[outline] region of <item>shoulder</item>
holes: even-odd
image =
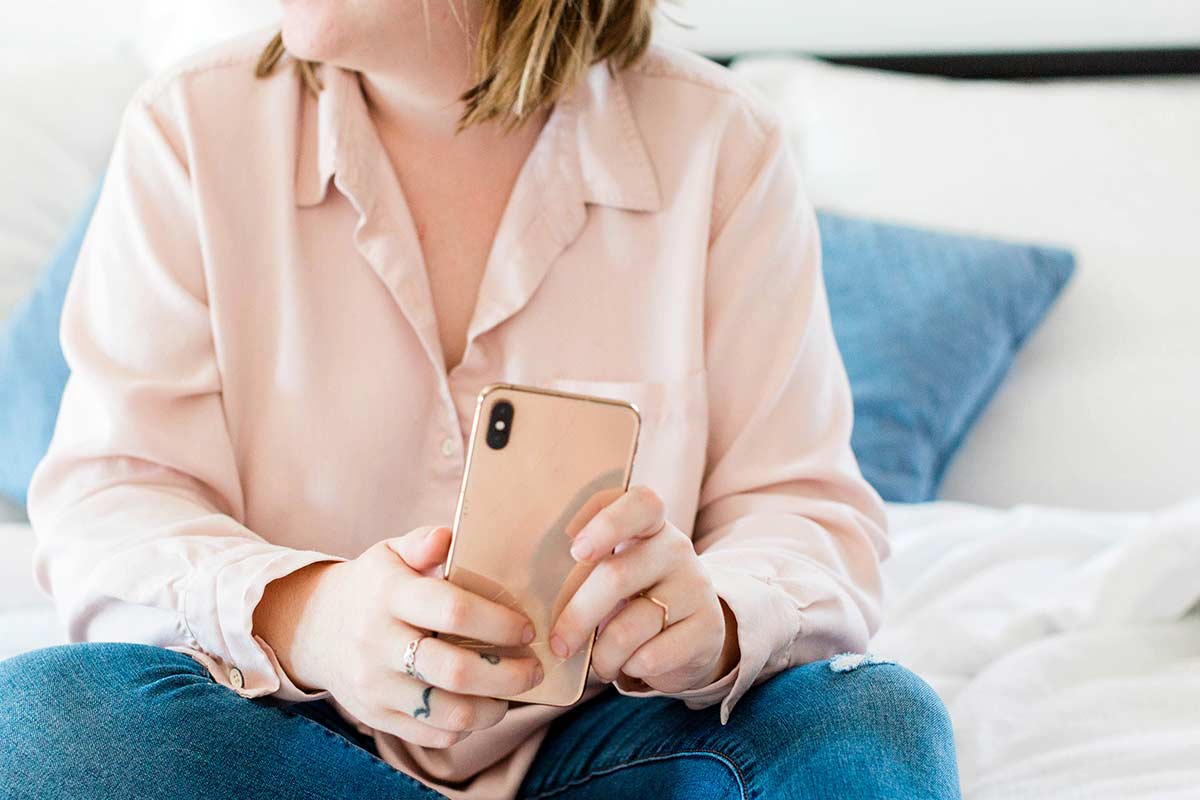
[[[271,75],[261,79],[255,76],[255,68],[261,54],[276,32],[276,25],[245,32],[190,54],[145,80],[133,95],[133,101],[166,116],[187,116],[203,112],[215,106],[224,112],[236,114],[248,98],[279,93],[284,84],[294,84],[293,72],[282,62]]]
[[[223,138],[263,126],[275,128],[293,121],[300,93],[297,89],[299,81],[286,56],[269,76],[258,78],[254,70],[262,52],[276,33],[273,26],[244,33],[190,54],[145,80],[137,89],[127,107],[126,114],[148,115],[180,152],[190,150],[186,143],[198,137]]]
[[[638,60],[625,70],[626,80],[635,108],[667,102],[680,105],[696,116],[704,115],[727,134],[740,135],[763,142],[778,132],[782,125],[782,117],[749,81],[736,72],[703,56],[675,45],[655,41]]]
[[[760,170],[794,166],[788,159],[788,137],[783,115],[743,76],[698,54],[673,45],[653,43],[640,59],[623,71],[623,82],[638,126],[660,175],[685,170],[693,174],[700,172],[711,174],[712,226],[716,231],[735,201],[743,195]],[[686,184],[676,177],[672,183],[681,187]]]
[[[276,32],[276,27],[254,29],[187,55],[144,81],[135,94],[135,99],[150,105],[155,104],[166,93],[188,87],[196,83],[216,80],[234,86],[246,86],[257,80],[254,75],[254,68],[262,52]]]

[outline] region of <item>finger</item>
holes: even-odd
[[[632,654],[640,647],[659,633],[662,627],[662,612],[660,608],[644,598],[634,598],[604,626],[599,634],[592,652],[592,668],[604,681],[612,681]]]
[[[494,698],[519,695],[540,684],[544,676],[540,662],[534,657],[499,656],[470,649],[434,637],[422,639],[413,664],[421,682],[459,694]],[[398,672],[403,670],[403,650],[397,652],[393,666]],[[406,646],[410,637],[403,637]]]
[[[703,613],[694,614],[671,626],[639,647],[620,669],[627,675],[649,681],[677,672],[685,682],[706,672],[720,655],[724,642],[724,628],[719,611],[715,616]]]
[[[484,598],[445,580],[429,577],[420,577],[403,583],[392,595],[392,615],[416,627],[456,635],[500,646],[513,646],[531,643],[534,637],[534,626],[525,616],[505,606]]]
[[[654,585],[679,562],[683,545],[665,537],[656,537],[640,542],[602,561],[594,568],[572,596],[554,623],[550,639],[551,650],[560,658],[567,658],[583,646],[599,623],[620,601]],[[686,594],[679,593],[681,608],[676,610],[677,617],[688,611],[681,605],[686,602]],[[682,542],[690,548],[690,543],[681,535]]]
[[[420,572],[442,563],[447,557],[451,539],[451,529],[445,526],[417,528],[404,536],[389,539],[386,543],[389,549],[403,560],[412,570]]]
[[[617,545],[626,540],[651,537],[664,527],[665,521],[665,505],[657,493],[645,486],[636,485],[596,513],[576,536],[571,546],[571,555],[579,562],[594,562],[610,554]]]
[[[403,712],[427,725],[446,731],[461,732],[484,729],[493,726],[503,719],[508,707],[508,702],[488,697],[482,697],[458,694],[447,690],[431,686],[412,678],[403,678],[405,685],[402,692],[405,697],[400,706],[391,710]]]
[[[619,614],[632,598],[626,598],[616,604],[612,610],[603,618],[597,627],[597,635],[601,634],[608,623]]]
[[[385,659],[382,670],[363,676],[368,682],[354,682],[345,694],[357,708],[352,709],[359,718],[371,725],[364,714],[374,715],[382,711],[405,713],[414,719],[434,728],[456,732],[475,730],[493,726],[503,719],[508,707],[507,701],[488,697],[469,696],[430,686],[419,677],[409,676],[400,669],[395,669]],[[419,633],[397,623],[388,633],[388,640],[408,641]],[[418,647],[418,655],[422,654],[428,640],[422,640]],[[354,697],[362,701],[355,704]]]
[[[403,740],[423,747],[436,748],[444,748],[452,746],[468,736],[471,731],[455,731],[440,729],[415,718],[403,711],[384,709],[363,719],[371,727],[388,732]]]

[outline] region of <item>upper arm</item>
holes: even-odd
[[[701,492],[696,528],[697,545],[703,546],[705,536],[752,509],[818,509],[804,500],[817,500],[824,511],[862,515],[880,552],[887,547],[881,532],[886,523],[880,498],[862,478],[850,447],[853,412],[849,383],[833,333],[821,269],[821,246],[816,214],[803,184],[797,160],[778,121],[770,116],[755,143],[752,166],[742,170],[723,213],[718,218],[710,246],[705,295],[705,354],[709,383],[709,459]],[[841,504],[841,512],[831,510],[830,503]]]
[[[190,176],[180,133],[148,101],[143,90],[126,107],[98,201],[66,293],[60,326],[63,354],[70,371],[51,448],[35,473],[30,489],[30,514],[63,506],[115,481],[158,483],[184,488],[218,512],[240,515],[241,495],[221,405],[221,376],[216,362],[203,265],[203,253]]]

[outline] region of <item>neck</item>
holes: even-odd
[[[371,60],[377,67],[360,70],[364,94],[376,124],[391,136],[398,136],[404,139],[446,144],[455,139],[455,128],[465,107],[459,97],[473,85],[472,72],[477,32],[481,23],[483,3],[428,3],[428,24],[411,26],[406,32],[411,40],[391,44],[386,52]]]
[[[394,73],[374,71],[361,73],[361,81],[367,105],[376,124],[390,135],[433,142],[453,140],[458,122],[465,105],[457,98],[470,87],[465,71],[461,81],[450,83],[445,75],[429,76],[414,69]],[[425,77],[435,77],[427,82]]]

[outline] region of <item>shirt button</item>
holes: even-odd
[[[244,687],[244,676],[238,668],[234,667],[229,670],[229,679],[233,687],[239,690]]]
[[[444,456],[451,456],[455,451],[455,442],[453,438],[447,437],[441,442],[441,450]]]

